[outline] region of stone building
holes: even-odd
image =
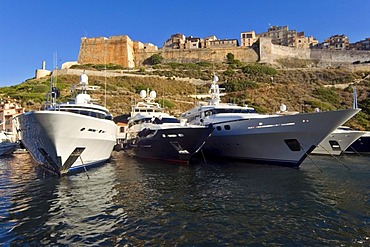
[[[237,39],[215,39],[217,40],[212,40],[209,42],[209,46],[210,48],[215,47],[235,47],[239,46],[239,43]]]
[[[294,44],[289,46],[306,49],[308,48],[311,48],[318,44],[318,40],[316,39],[312,36],[307,36],[309,37],[304,36],[304,32],[299,32],[291,38],[291,44]]]
[[[365,38],[367,39],[363,40],[350,44],[349,47],[352,50],[370,50],[370,38]]]
[[[341,35],[336,34],[324,40],[324,42],[318,43],[315,47],[315,48],[333,50],[348,50],[350,46],[348,37],[343,34]]]
[[[246,32],[242,32],[240,37],[241,43],[240,45],[244,47],[250,47],[259,39],[254,31],[248,31]]]
[[[203,39],[199,38],[197,38],[190,36],[191,37],[187,37],[185,41],[184,48],[185,49],[196,49],[203,48],[204,46],[204,44]]]
[[[289,47],[303,48],[306,49],[315,46],[318,42],[319,41],[312,36],[305,37],[304,32],[298,32],[295,30],[289,30],[288,26],[270,26],[267,32],[264,32],[256,35],[257,38],[262,37],[266,37],[271,38],[271,42],[276,45],[288,46]]]
[[[213,35],[211,36],[207,36],[209,37],[204,38],[204,48],[210,48],[211,46],[211,42],[215,41],[216,39],[217,41],[217,37]]]
[[[199,49],[203,48],[222,47],[232,47],[239,46],[239,41],[236,39],[219,39],[218,40],[216,36],[211,36],[204,38],[204,39],[191,36],[186,37],[182,34],[178,33],[177,34],[173,34],[169,39],[167,39],[162,48],[163,49]]]
[[[162,49],[184,49],[184,44],[185,46],[186,39],[185,35],[178,33],[176,34],[174,34],[168,39],[166,41],[163,45]]]
[[[14,132],[13,130],[14,128],[12,119],[17,116],[23,113],[24,113],[24,108],[18,105],[17,103],[8,101],[3,101],[3,99],[0,103],[0,130],[3,131],[10,132]]]

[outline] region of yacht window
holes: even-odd
[[[284,141],[290,149],[292,151],[300,151],[301,149],[300,143],[299,143],[297,139],[288,139],[284,140]]]
[[[90,114],[90,112],[89,111],[85,111],[81,110],[80,113],[81,115],[85,115],[89,116]]]
[[[329,143],[331,147],[333,150],[334,151],[341,151],[341,149],[340,145],[337,141],[333,140],[330,140]]]
[[[105,118],[105,119],[112,120],[113,120],[113,116],[109,114],[110,115],[106,115]],[[100,118],[103,118],[104,117],[102,114]]]
[[[219,126],[218,126],[215,128],[219,131],[221,131],[223,129]]]
[[[153,123],[158,124],[162,124],[163,122],[163,120],[156,117],[153,121]]]
[[[224,126],[225,130],[230,130],[231,129],[230,125],[226,125]]]
[[[162,122],[167,123],[179,123],[180,121],[178,119],[174,118],[164,118],[163,117]]]
[[[243,109],[242,108],[241,113],[255,113],[257,112],[253,109]]]
[[[93,107],[75,106],[77,105],[71,104],[69,105],[63,105],[59,107],[61,107],[60,110],[63,111],[71,111],[76,113],[75,111],[78,109],[85,109],[89,111],[97,111],[102,113],[103,114],[108,114],[108,112],[102,109],[97,109]]]

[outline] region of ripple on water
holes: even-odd
[[[314,158],[320,166],[320,170],[313,164],[306,162],[298,169],[235,162],[211,161],[207,164],[182,165],[138,160],[124,157],[122,153],[114,153],[112,161],[102,166],[88,171],[90,179],[83,173],[61,178],[41,177],[30,164],[29,156],[16,156],[12,159],[1,160],[0,175],[0,243],[15,245],[113,245],[121,246],[126,245],[140,246],[145,245],[244,245],[248,244],[277,245],[340,245],[365,244],[369,243],[370,206],[369,183],[370,170],[366,165],[370,163],[368,158],[346,158],[350,170],[325,158]]]

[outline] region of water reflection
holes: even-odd
[[[26,243],[30,245],[105,245],[114,246],[131,245],[135,246],[150,245],[223,245],[269,244],[278,245],[332,245],[369,243],[370,206],[369,183],[370,174],[369,159],[365,157],[343,157],[344,161],[349,164],[350,170],[326,157],[316,158],[322,172],[309,162],[303,163],[300,169],[295,169],[273,166],[248,164],[241,162],[210,161],[206,164],[181,165],[133,159],[114,152],[112,160],[107,164],[89,171],[89,177],[84,173],[61,178],[44,178],[39,175],[26,156],[18,156],[8,160],[1,160],[0,175],[0,243],[19,245]]]
[[[30,243],[39,238],[38,234],[42,234],[44,222],[48,219],[48,211],[50,207],[50,200],[53,196],[54,189],[58,181],[54,179],[38,179],[35,167],[30,165],[31,161],[31,157],[27,154],[18,154],[13,157],[9,157],[1,160],[1,179],[0,194],[1,200],[0,213],[1,217],[0,221],[1,229],[0,235],[1,237],[0,242],[8,243],[21,244],[23,239],[27,239]]]

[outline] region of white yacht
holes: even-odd
[[[18,145],[18,143],[14,142],[12,142],[10,137],[3,131],[0,131],[0,156],[12,154],[14,152]]]
[[[329,155],[340,155],[353,143],[359,138],[365,134],[365,132],[363,131],[354,130],[346,126],[340,126],[327,136],[324,140],[319,143],[317,147],[313,150],[312,154]]]
[[[147,92],[143,89],[140,94],[142,101],[132,106],[131,113],[128,123],[126,138],[126,152],[132,155],[139,157],[164,160],[174,162],[181,162],[188,163],[194,154],[198,153],[209,137],[214,129],[212,126],[189,125],[184,121],[181,122],[175,117],[165,113],[158,103],[154,102],[156,95],[155,91]]]
[[[86,91],[98,89],[93,86],[88,86],[88,77],[85,73],[80,76],[80,86],[76,89],[80,91],[72,102],[62,103],[56,103],[56,99],[59,93],[55,86],[51,86],[51,88],[46,105],[44,110],[26,112],[15,118],[19,139],[32,156],[36,162],[49,171],[54,173],[59,176],[64,174],[86,169],[86,167],[99,164],[109,159],[116,140],[116,133],[117,125],[112,121],[112,116],[106,108],[100,105],[92,103],[92,99]]]
[[[221,157],[239,159],[251,161],[289,166],[299,166],[303,161],[325,137],[357,113],[360,109],[352,109],[333,111],[293,114],[280,114],[270,115],[258,114],[252,107],[221,103],[221,95],[219,86],[217,83],[218,79],[216,75],[211,85],[209,97],[211,98],[207,105],[199,105],[185,112],[181,116],[182,119],[186,119],[190,124],[207,125],[212,125],[215,129],[211,136],[202,149],[207,157]]]

